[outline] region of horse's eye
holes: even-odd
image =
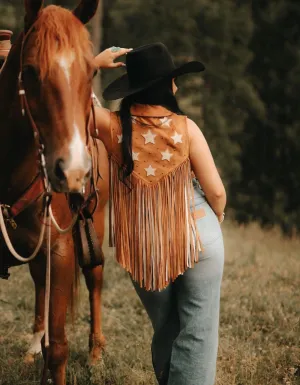
[[[25,65],[22,72],[23,78],[29,76],[32,78],[35,78],[37,80],[39,77],[39,73],[37,68],[31,65]]]

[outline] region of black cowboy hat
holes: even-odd
[[[193,61],[186,63],[176,68],[172,58],[166,46],[162,43],[158,42],[142,46],[129,52],[126,56],[126,63],[127,73],[112,82],[103,92],[103,98],[106,100],[113,100],[120,99],[143,90],[151,86],[161,80],[168,77],[173,78],[189,73],[194,73],[203,71],[205,68],[201,62]]]

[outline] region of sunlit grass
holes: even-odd
[[[225,222],[223,227],[226,247],[226,261],[222,293],[220,339],[217,385],[300,385],[300,328],[299,324],[300,310],[300,240],[283,239],[277,230],[267,232],[261,230],[255,225],[243,228]],[[106,248],[105,282],[103,296],[103,327],[107,342],[107,348],[102,363],[92,369],[87,366],[88,351],[89,317],[87,292],[82,282],[80,293],[77,318],[74,325],[69,324],[67,329],[70,342],[70,354],[68,366],[68,383],[74,385],[143,385],[155,385],[155,380],[152,371],[150,350],[151,328],[145,312],[134,291],[127,275],[113,260],[110,250]],[[11,269],[11,279],[0,282],[0,385],[30,385],[39,384],[42,361],[38,359],[32,367],[26,367],[21,360],[30,340],[33,317],[34,299],[33,285],[26,266]]]

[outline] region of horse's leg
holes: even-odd
[[[39,263],[36,261],[31,262],[29,266],[30,272],[34,282],[35,288],[35,317],[33,329],[33,335],[32,340],[30,346],[25,355],[24,360],[25,363],[33,363],[34,359],[37,354],[41,353],[41,341],[44,334],[44,317],[45,283],[45,265],[44,263],[42,267],[42,260],[41,259]]]
[[[105,339],[102,333],[102,329],[101,298],[102,285],[103,275],[103,266],[98,266],[91,269],[83,269],[83,273],[85,277],[87,287],[89,291],[90,310],[91,318],[91,330],[89,340],[90,364],[95,364],[101,357],[105,344]]]
[[[91,327],[89,339],[90,363],[93,364],[101,358],[105,343],[105,339],[102,333],[102,321],[101,300],[103,277],[103,266],[99,266],[92,269],[83,269],[83,273],[85,277],[86,284],[89,292],[90,309],[91,319]],[[100,168],[101,178],[98,180],[97,187],[99,191],[99,200],[97,209],[93,216],[94,225],[101,245],[103,244],[105,227],[105,207],[109,197],[109,166],[107,153],[102,141],[97,141],[98,151],[98,159]]]
[[[49,321],[49,338],[50,344],[47,350],[44,347],[44,338],[42,342],[44,357],[48,363],[48,365],[54,385],[65,385],[66,381],[66,370],[68,351],[68,345],[65,333],[65,327],[67,310],[72,294],[72,283],[74,282],[75,270],[75,261],[72,240],[69,234],[58,239],[56,250],[51,254],[51,281],[50,298]]]
[[[103,266],[98,266],[91,269],[84,268],[83,272],[89,293],[91,321],[91,328],[89,340],[90,364],[94,364],[101,358],[105,343],[105,339],[102,333],[102,321],[101,300],[103,277]],[[103,244],[104,232],[105,207],[97,210],[94,215],[94,223],[101,245]]]

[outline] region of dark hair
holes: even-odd
[[[121,101],[119,114],[121,122],[123,139],[122,142],[122,149],[123,163],[119,170],[119,179],[129,187],[129,186],[126,180],[131,174],[134,167],[134,163],[132,159],[132,123],[130,110],[132,105],[137,104],[157,105],[162,106],[175,113],[181,115],[183,114],[179,107],[175,96],[173,92],[172,82],[172,78],[167,78],[140,92],[126,97]]]

